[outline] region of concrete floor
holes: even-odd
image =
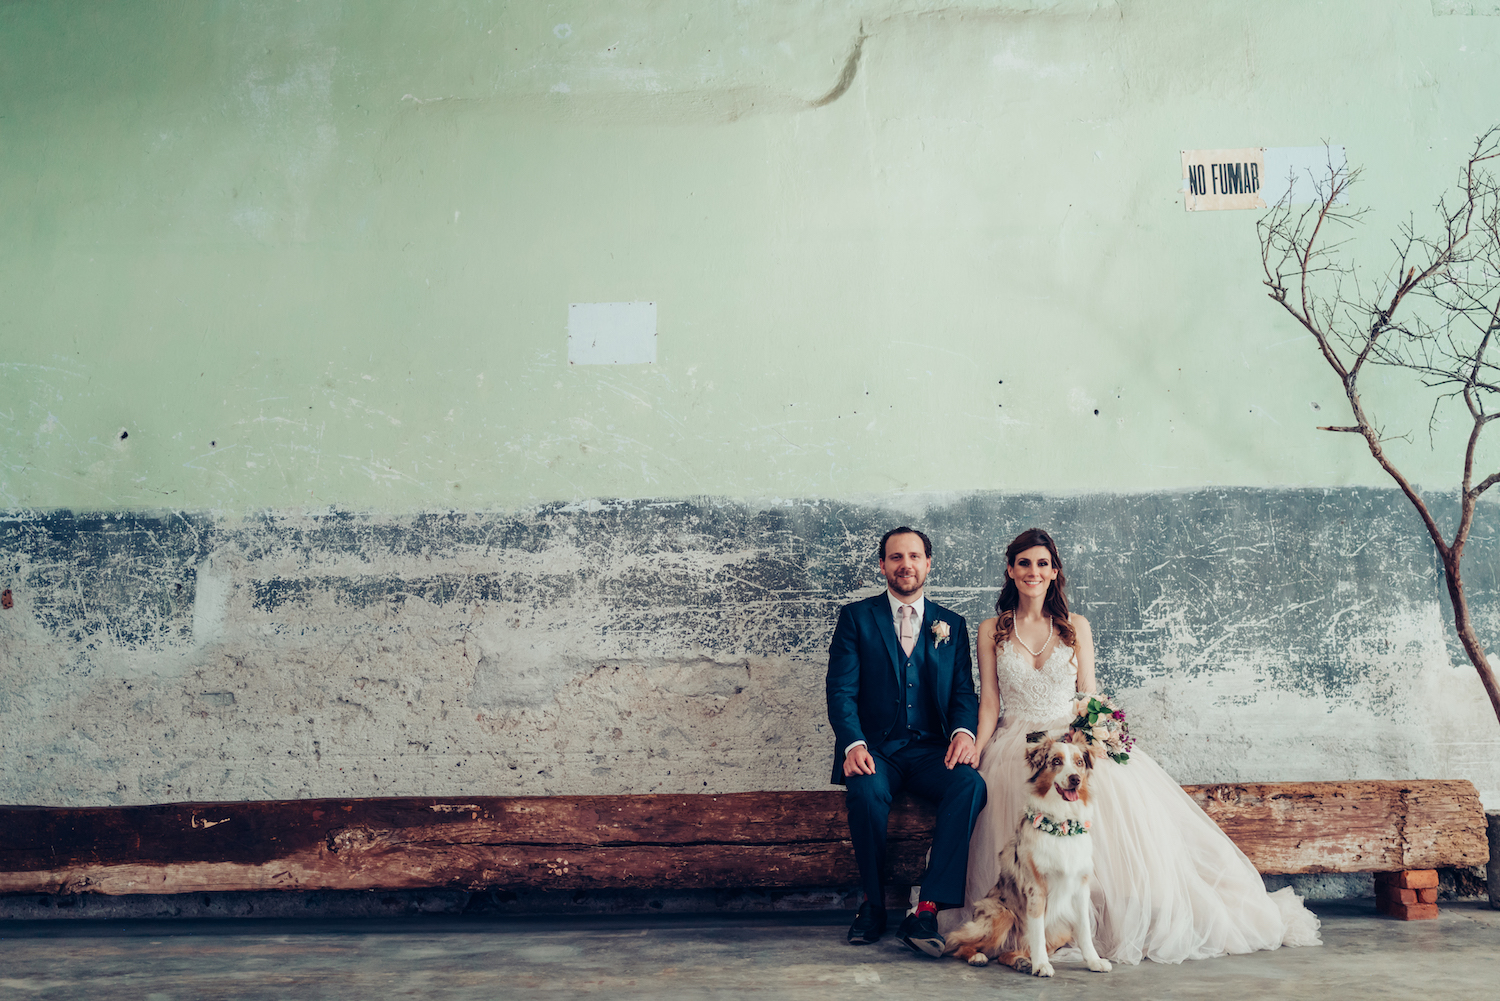
[[[499,919],[439,917],[353,921],[226,920],[222,921],[0,922],[0,998],[140,999],[147,1001],[214,999],[550,998],[580,995],[661,1000],[750,996],[831,1000],[876,996],[966,998],[980,994],[1057,999],[1107,996],[1112,1001],[1169,998],[1478,998],[1494,996],[1500,940],[1500,913],[1477,901],[1446,904],[1439,920],[1405,923],[1379,917],[1368,900],[1314,904],[1323,921],[1324,946],[1165,966],[1149,963],[1094,975],[1075,963],[1060,967],[1056,979],[1041,981],[998,966],[974,970],[953,960],[916,958],[889,938],[872,947],[844,945],[845,915],[821,913],[737,918],[637,918]]]

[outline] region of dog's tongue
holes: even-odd
[[[1075,790],[1069,790],[1057,787],[1058,792],[1066,801],[1073,802],[1079,798],[1079,793]]]

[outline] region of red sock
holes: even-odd
[[[925,913],[930,913],[937,914],[938,908],[935,902],[922,900],[918,902],[915,913],[919,915]]]

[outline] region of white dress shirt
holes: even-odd
[[[900,638],[901,610],[903,603],[888,589],[886,595],[891,608],[891,612],[898,642]],[[910,605],[915,614],[915,629],[920,640],[921,626],[925,612],[925,596],[919,595]]]

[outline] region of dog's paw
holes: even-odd
[[[981,952],[977,952],[966,960],[969,965],[978,967],[987,965],[989,961],[987,956]]]
[[[1109,961],[1102,958],[1098,958],[1088,962],[1088,968],[1093,972],[1111,972],[1113,966]]]
[[[1028,957],[1023,956],[1017,958],[1013,964],[1013,969],[1024,974],[1030,974],[1032,971],[1032,965]]]
[[[1054,976],[1055,970],[1048,960],[1041,960],[1032,967],[1031,974],[1038,977],[1050,977]]]

